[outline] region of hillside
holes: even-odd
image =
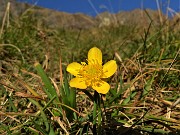
[[[64,12],[57,11],[49,9],[23,3],[16,2],[15,0],[9,0],[11,4],[10,8],[10,12],[13,17],[17,17],[29,13],[34,16],[39,18],[38,19],[39,23],[42,23],[46,25],[50,28],[85,28],[99,27],[109,25],[125,25],[134,26],[142,28],[142,27],[146,27],[151,23],[149,22],[153,21],[153,24],[158,26],[161,22],[161,26],[164,22],[166,22],[170,21],[170,24],[173,25],[178,22],[179,16],[178,18],[178,13],[175,17],[168,20],[167,19],[162,13],[159,15],[158,11],[156,11],[149,9],[144,10],[138,9],[131,11],[122,11],[116,14],[112,14],[108,12],[105,12],[100,14],[95,17],[92,17],[81,13],[71,14]],[[1,0],[0,3],[1,7],[0,8],[0,18],[2,18],[3,14],[5,11],[7,3],[7,0]]]

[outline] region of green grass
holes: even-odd
[[[180,46],[179,33],[173,32],[173,29],[168,29],[168,25],[163,25],[160,27],[152,27],[152,25],[139,31],[134,27],[130,28],[126,25],[108,26],[102,28],[82,29],[64,29],[52,30],[45,26],[38,27],[38,19],[28,13],[15,20],[11,19],[9,25],[5,24],[0,41],[0,130],[0,134],[53,134],[90,134],[94,133],[109,134],[140,134],[141,131],[144,134],[178,134],[180,131],[180,106],[172,104],[180,98]],[[100,118],[100,115],[93,116],[93,90],[81,90],[70,88],[68,82],[72,77],[65,70],[68,64],[74,61],[81,62],[86,60],[88,50],[95,45],[102,50],[104,63],[111,59],[115,59],[118,65],[118,69],[115,75],[108,80],[111,85],[111,90],[105,95],[100,96],[100,101],[101,110],[96,111],[101,113],[102,120],[94,123],[94,119]],[[94,124],[98,124],[98,128],[93,127]],[[97,132],[93,131],[97,129]]]

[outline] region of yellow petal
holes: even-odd
[[[81,89],[86,89],[87,88],[87,84],[86,86],[84,79],[83,81],[83,78],[74,78],[70,80],[69,84],[72,88],[73,87]]]
[[[111,76],[116,72],[117,68],[117,66],[116,62],[117,61],[111,60],[109,61],[103,65],[103,73],[104,73],[102,78],[107,78]]]
[[[79,71],[82,67],[82,65],[76,62],[74,62],[68,65],[66,70],[70,73],[75,76],[78,76],[79,72]]]
[[[96,47],[94,47],[90,49],[88,53],[88,64],[90,64],[90,62],[99,62],[97,63],[102,64],[102,54],[101,50]]]
[[[103,81],[102,80],[99,86],[95,85],[94,85],[91,87],[99,93],[104,94],[105,94],[109,91],[110,87],[110,86],[107,82]]]

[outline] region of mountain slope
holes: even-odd
[[[92,17],[81,13],[71,14],[65,12],[61,12],[49,9],[36,6],[25,3],[16,2],[15,0],[8,0],[10,1],[4,0],[0,0],[0,20],[1,20],[6,9],[7,3],[8,2],[10,2],[11,6],[10,7],[10,11],[11,15],[15,18],[20,15],[30,14],[38,18],[37,20],[42,23],[46,25],[50,28],[86,28],[84,29],[95,27],[100,27],[110,25],[126,25],[140,27],[138,28],[147,27],[151,22],[152,20],[153,24],[154,25],[158,25],[162,24],[165,19],[166,22],[166,18],[163,14],[159,15],[158,11],[150,10],[151,9],[144,10],[138,9],[131,11],[123,11],[116,14],[112,14],[108,12],[105,12],[100,14],[95,17]],[[175,22],[176,23],[179,18],[180,17],[176,16],[171,23],[172,23],[173,26]]]

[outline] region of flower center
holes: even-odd
[[[98,84],[101,80],[101,78],[103,74],[103,72],[102,65],[101,65],[97,63],[90,63],[89,65],[83,64],[84,65],[82,69],[80,70],[80,74],[83,79],[84,77],[87,86],[94,85]]]

